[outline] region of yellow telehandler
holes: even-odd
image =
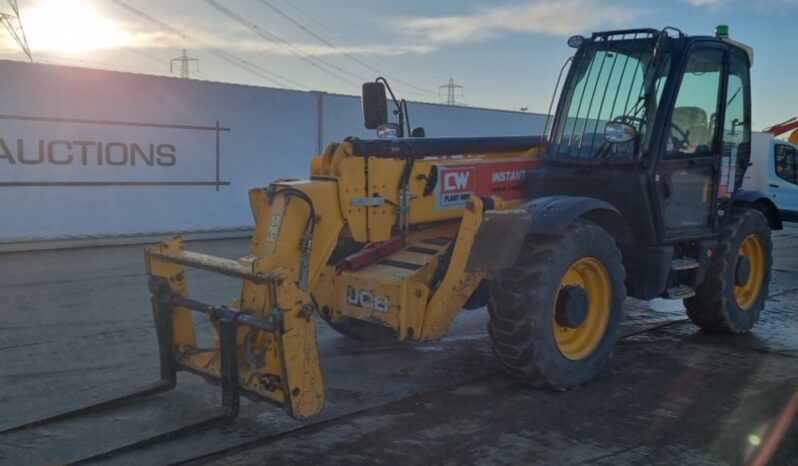
[[[324,407],[325,389],[316,340],[316,315],[338,332],[355,339],[431,340],[441,338],[461,309],[486,306],[491,317],[488,329],[496,355],[508,373],[529,385],[564,390],[588,382],[607,365],[619,334],[625,297],[683,299],[690,319],[705,330],[732,333],[748,332],[757,321],[767,295],[772,263],[770,230],[782,228],[778,211],[766,195],[739,189],[750,156],[750,48],[732,40],[721,26],[715,36],[688,36],[673,28],[607,31],[567,41],[575,50],[548,133],[540,137],[426,138],[420,128],[410,130],[406,102],[397,100],[384,79],[362,85],[365,127],[378,130],[379,139],[350,138],[330,145],[311,161],[307,180],[278,180],[250,191],[249,198],[256,226],[248,255],[235,261],[187,251],[178,237],[146,249],[146,262],[161,356],[162,380],[142,394],[173,388],[178,370],[196,373],[222,386],[223,417],[237,415],[239,394],[276,404],[298,420],[316,416]],[[241,294],[224,306],[191,300],[184,267],[198,268],[242,279]],[[199,313],[210,319],[217,332],[214,348],[198,348],[193,319]],[[143,395],[137,392],[100,403],[104,406]],[[399,119],[390,124],[389,112]]]

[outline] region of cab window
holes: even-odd
[[[721,156],[728,157],[736,162],[735,168],[734,186],[739,186],[742,181],[743,171],[737,169],[741,164],[745,164],[750,158],[751,125],[750,118],[746,118],[746,109],[750,108],[749,97],[749,67],[748,60],[743,52],[733,49],[731,53],[726,95],[726,107],[724,120]]]
[[[671,158],[708,155],[712,154],[723,67],[724,59],[724,50],[710,48],[697,50],[691,53],[683,76],[669,124],[669,136],[666,141],[666,157]]]
[[[775,146],[775,170],[778,177],[791,183],[796,184],[797,182],[796,157],[797,150],[791,146],[781,144]]]

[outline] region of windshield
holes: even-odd
[[[652,70],[652,55],[655,39],[595,42],[577,56],[563,98],[563,103],[556,118],[552,143],[549,148],[549,155],[563,157],[633,159],[638,145],[647,143],[647,130],[654,115],[663,87],[669,63],[668,59]],[[638,137],[636,141],[623,144],[607,144],[604,138],[604,127],[609,122],[621,122],[633,126],[637,131]],[[646,93],[646,81],[652,92]]]

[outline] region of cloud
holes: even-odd
[[[410,18],[402,22],[400,26],[409,35],[435,44],[471,42],[485,40],[511,33],[544,34],[562,36],[586,32],[601,26],[622,24],[637,17],[639,10],[623,7],[617,4],[608,4],[594,0],[537,0],[523,5],[483,8],[467,14],[446,16]]]
[[[204,44],[217,49],[241,52],[250,52],[280,55],[294,55],[298,53],[309,56],[364,55],[396,56],[406,54],[424,54],[434,52],[437,48],[433,45],[415,44],[403,44],[399,45],[385,44],[356,45],[346,46],[331,46],[318,43],[298,42],[276,43],[264,39],[248,38],[249,34],[221,33],[214,33],[191,31],[189,36],[200,38]],[[177,35],[166,33],[139,33],[131,34],[130,45],[141,48],[158,49],[195,48],[199,46]]]
[[[327,45],[310,43],[290,42],[286,45],[267,41],[251,40],[246,40],[222,45],[221,48],[268,53],[280,55],[293,55],[298,51],[305,55],[314,56],[359,55],[367,54],[372,55],[393,56],[411,53],[416,54],[425,54],[435,51],[436,47],[429,45],[375,45],[331,47]],[[212,43],[216,46],[220,46],[220,42],[216,40]]]

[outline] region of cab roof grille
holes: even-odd
[[[621,30],[597,32],[593,33],[590,39],[595,42],[604,41],[623,40],[646,39],[657,37],[661,31],[653,28],[647,28],[643,29],[635,29]]]

